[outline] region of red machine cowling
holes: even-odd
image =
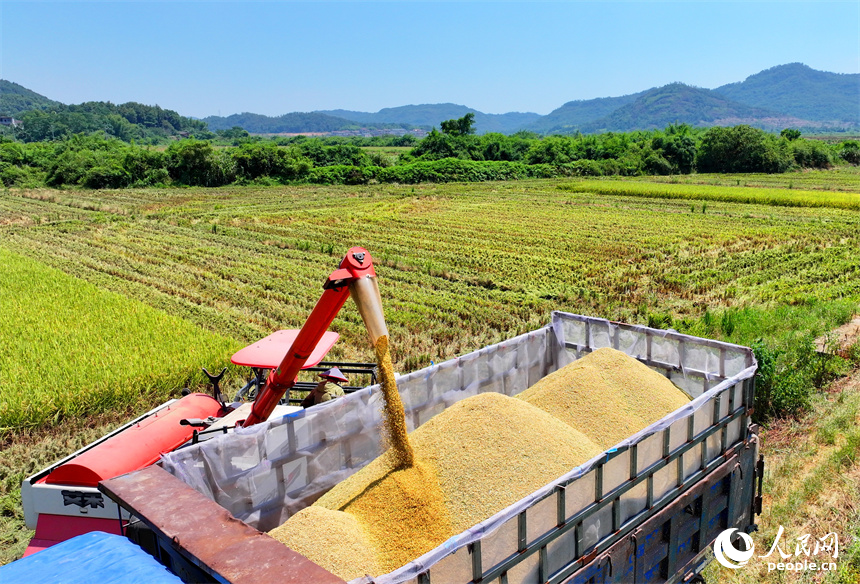
[[[186,396],[146,419],[61,465],[46,477],[45,482],[49,484],[96,487],[100,481],[151,465],[157,461],[162,453],[172,451],[192,438],[194,427],[179,425],[182,419],[223,415],[219,402],[210,396],[202,393],[196,393]]]

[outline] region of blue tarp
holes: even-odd
[[[0,567],[0,584],[181,584],[181,580],[139,547],[124,537],[100,532],[93,532],[78,536],[6,565]]]

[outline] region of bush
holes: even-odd
[[[83,186],[93,189],[109,189],[122,188],[127,186],[131,183],[129,174],[123,168],[117,164],[98,166],[88,169],[82,180]]]
[[[832,166],[831,154],[827,145],[818,141],[795,139],[791,144],[791,148],[795,162],[802,168],[812,168],[825,169]]]
[[[668,175],[673,174],[675,169],[671,163],[659,153],[655,152],[647,157],[644,162],[644,169],[647,174],[654,175]]]
[[[171,145],[166,152],[166,166],[171,178],[185,185],[210,187],[226,185],[236,180],[237,164],[227,151],[215,151],[210,143],[196,140],[182,140]]]
[[[6,187],[33,188],[44,185],[45,178],[45,174],[37,169],[27,166],[17,166],[4,162],[0,162],[0,183]]]
[[[135,186],[151,186],[155,184],[164,183],[169,180],[169,175],[165,167],[166,162],[165,155],[161,152],[138,147],[129,147],[126,152],[123,161],[123,167],[129,177],[129,182]]]
[[[420,161],[405,165],[400,165],[377,170],[376,179],[380,182],[411,184],[423,182],[476,182],[500,180],[513,180],[525,178],[550,178],[558,175],[558,171],[550,165],[527,165],[520,163],[488,161],[474,161],[449,158],[436,161]]]
[[[265,177],[284,182],[295,180],[300,180],[306,177],[313,166],[313,161],[301,155],[300,151],[295,148],[280,148],[274,142],[258,143],[246,143],[230,152],[236,165],[236,174],[244,182],[253,181]]]
[[[847,141],[843,143],[838,155],[848,163],[856,165],[860,164],[860,143],[853,141]]]
[[[375,178],[377,167],[362,167],[343,165],[336,165],[313,168],[308,172],[307,181],[316,184],[366,184]]]
[[[790,168],[794,161],[785,139],[780,139],[762,130],[745,125],[730,127],[712,127],[704,135],[698,151],[696,164],[699,172],[732,173],[748,173],[753,172],[776,173],[784,172]]]
[[[807,333],[789,342],[784,348],[778,349],[760,339],[751,345],[758,362],[758,370],[756,375],[755,416],[756,422],[763,422],[773,417],[781,417],[795,415],[808,408],[813,391],[823,387],[839,375],[843,374],[846,363],[844,359],[830,354],[819,354],[814,344],[813,335]]]

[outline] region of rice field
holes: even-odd
[[[60,377],[82,384],[95,379],[93,395],[118,375],[163,377],[179,385],[180,354],[200,328],[212,334],[197,362],[215,367],[235,348],[282,328],[300,327],[321,294],[321,284],[351,245],[365,246],[375,258],[389,327],[394,365],[400,371],[415,369],[541,326],[554,308],[630,322],[648,322],[655,312],[694,322],[706,312],[729,308],[802,306],[860,299],[860,217],[853,209],[770,206],[767,193],[787,190],[609,181],[535,181],[503,183],[416,186],[306,187],[94,191],[3,191],[0,195],[0,246],[18,253],[0,273],[16,304],[2,312],[16,316],[3,325],[7,347],[3,387],[15,387],[43,349],[38,340],[22,342],[19,331],[28,327],[17,315],[43,312],[53,303],[86,322],[81,329],[98,332],[98,323],[148,331],[145,337],[104,329],[119,355],[139,355],[141,342],[151,351],[129,368],[105,359],[103,338],[82,336],[74,344],[93,352],[84,356],[57,346],[71,370]],[[17,396],[4,399],[3,428],[47,423],[49,415],[31,413],[40,408],[62,410],[77,402],[58,387],[43,390],[41,385],[23,400]],[[364,361],[374,359],[356,308],[349,302],[331,327],[343,336],[330,356]],[[747,192],[756,203],[709,200],[703,204],[665,197],[670,188],[707,198],[713,189]],[[115,320],[114,313],[132,317],[122,303],[128,299],[148,309],[140,322]],[[24,270],[24,257],[46,264],[79,281],[38,266],[25,280],[9,271]],[[42,281],[63,281],[44,288],[42,300],[27,291]],[[80,407],[94,411],[110,407],[105,398]],[[152,357],[159,351],[171,357],[156,368]],[[152,331],[172,330],[180,345]],[[807,190],[817,196],[860,195]],[[110,292],[113,304],[95,298]]]
[[[784,175],[698,175],[631,181],[536,180],[482,184],[261,187],[102,191],[72,190],[0,190],[0,421],[8,445],[0,459],[0,560],[12,560],[32,534],[22,527],[17,487],[23,477],[78,446],[89,420],[122,420],[151,406],[184,385],[200,386],[199,367],[219,368],[233,351],[278,329],[300,327],[322,293],[322,283],[351,245],[365,246],[375,258],[396,371],[407,372],[542,326],[557,309],[635,323],[648,323],[745,344],[789,334],[817,335],[841,323],[860,305],[860,214],[842,203],[860,195],[860,174],[852,169]],[[330,357],[371,361],[374,355],[356,308],[348,302],[331,327],[342,336]],[[830,206],[784,205],[779,201],[814,196],[837,202]],[[714,199],[709,189],[723,189],[733,195]],[[24,460],[20,452],[46,452]],[[619,189],[600,192],[595,184]]]
[[[112,410],[124,410],[130,406],[159,403],[178,388],[202,382],[200,367],[224,363],[235,342],[134,300],[105,290],[0,247],[0,418],[0,437],[25,430],[59,424],[71,418],[81,419]]]
[[[300,327],[320,296],[322,280],[336,267],[346,249],[356,244],[366,247],[375,258],[389,327],[395,368],[402,372],[459,354],[543,325],[554,308],[644,324],[655,312],[694,322],[706,312],[732,308],[805,307],[860,298],[860,218],[855,211],[835,208],[788,207],[746,203],[646,197],[640,192],[614,196],[564,189],[593,182],[536,180],[505,183],[399,186],[288,187],[99,191],[7,191],[0,194],[0,244],[107,290],[127,296],[240,343],[252,342],[279,328]],[[358,312],[349,302],[331,327],[343,336],[330,355],[337,358],[373,360]],[[637,190],[643,183],[606,182]]]
[[[770,187],[729,186],[706,184],[685,184],[662,182],[647,182],[604,180],[586,180],[579,183],[566,184],[559,187],[569,192],[580,193],[586,192],[604,195],[621,196],[636,196],[653,198],[680,199],[699,201],[714,201],[757,204],[773,206],[818,207],[826,207],[856,210],[860,208],[860,193],[855,192]]]
[[[809,190],[860,192],[860,167],[854,166],[840,166],[835,168],[826,170],[808,170],[776,174],[721,174],[711,173],[647,177],[648,182],[659,182],[664,183],[746,187],[758,188],[762,187]]]

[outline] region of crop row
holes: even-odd
[[[250,188],[111,191],[9,191],[0,195],[0,244],[106,289],[126,296],[245,344],[280,328],[300,326],[321,294],[321,283],[351,245],[363,245],[375,256],[398,368],[409,369],[478,347],[546,323],[550,310],[559,309],[645,323],[653,311],[668,312],[682,318],[729,306],[800,304],[816,299],[827,301],[860,296],[860,260],[857,255],[860,220],[852,211],[710,202],[706,210],[681,200],[571,193],[559,181],[527,181],[486,185]],[[333,326],[343,337],[331,356],[364,360],[372,357],[356,309],[348,303]]]
[[[365,245],[377,260],[383,290],[401,361],[425,352],[438,359],[544,322],[553,307],[636,321],[654,305],[683,314],[698,314],[704,306],[759,302],[797,303],[808,295],[828,299],[857,293],[857,214],[833,209],[783,208],[713,202],[704,213],[683,201],[597,195],[559,190],[555,181],[527,181],[513,184],[400,187],[292,187],[253,189],[138,191],[134,200],[113,199],[114,193],[62,192],[54,202],[44,201],[44,216],[38,223],[9,225],[0,232],[0,239],[25,253],[102,286],[134,297],[239,340],[250,341],[280,326],[299,326],[321,293],[321,282],[351,245]],[[367,358],[362,325],[349,304],[336,325],[346,338],[342,356]],[[76,212],[76,220],[50,220],[58,206]],[[4,204],[32,206],[40,201],[7,195]],[[116,206],[116,213],[88,209]]]

